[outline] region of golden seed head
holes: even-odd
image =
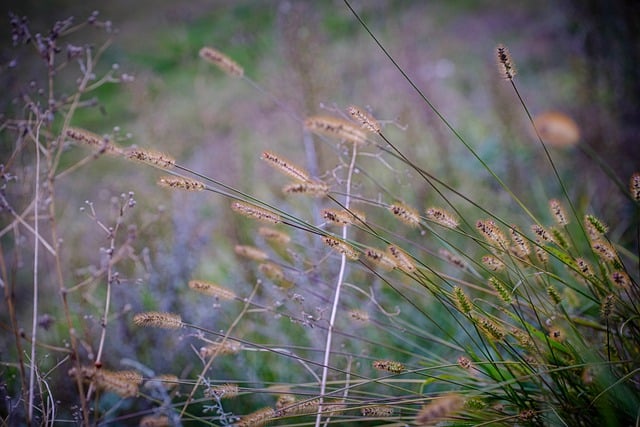
[[[280,282],[284,280],[284,273],[281,267],[274,263],[270,262],[266,262],[259,265],[258,269],[262,273],[268,278],[276,283]]]
[[[450,394],[436,398],[420,410],[416,416],[415,421],[418,426],[432,426],[455,415],[464,406],[464,400],[459,394]]]
[[[627,273],[626,273],[622,271],[614,271],[611,275],[611,279],[614,284],[620,288],[627,289],[629,289],[631,285],[631,280]]]
[[[385,253],[376,249],[372,248],[368,248],[364,251],[366,258],[382,268],[383,269],[389,271],[398,267],[394,259]]]
[[[291,239],[289,235],[285,233],[275,229],[267,227],[260,227],[258,230],[258,234],[268,241],[274,243],[285,245],[289,243]]]
[[[349,260],[356,261],[359,257],[359,252],[350,245],[345,242],[329,236],[325,236],[323,239],[324,243],[331,248],[341,254],[345,255]]]
[[[231,204],[231,209],[237,213],[250,218],[265,222],[276,224],[282,221],[279,215],[270,211],[266,209],[262,208],[244,202],[236,201]]]
[[[504,270],[505,266],[505,264],[497,258],[493,256],[488,255],[482,257],[482,263],[486,266],[488,270],[495,272]]]
[[[270,407],[266,407],[244,416],[234,425],[237,427],[258,427],[263,426],[276,416],[276,411]]]
[[[234,292],[227,289],[216,284],[204,281],[198,280],[191,280],[188,284],[189,288],[200,293],[208,295],[213,296],[218,299],[225,300],[232,300],[237,298],[237,296]]]
[[[399,374],[406,371],[406,366],[400,362],[389,360],[377,360],[372,363],[372,367],[378,370],[385,371],[397,374]]]
[[[299,183],[294,183],[286,185],[282,189],[283,193],[288,194],[301,194],[308,195],[316,197],[323,197],[327,195],[329,191],[329,188],[327,184],[321,181],[309,181],[311,182]]]
[[[525,238],[515,226],[512,226],[510,229],[511,239],[514,244],[511,248],[512,252],[519,258],[524,258],[528,256],[531,252],[529,241]]]
[[[163,153],[153,150],[134,148],[130,148],[125,151],[126,158],[144,163],[162,169],[172,169],[175,165],[175,159]]]
[[[70,127],[66,129],[66,136],[76,142],[84,144],[93,148],[97,148],[101,152],[119,155],[123,153],[122,149],[114,144],[107,138],[80,128]]]
[[[549,202],[549,207],[552,214],[557,224],[561,226],[566,226],[569,222],[569,220],[565,210],[559,200],[555,199],[551,199]]]
[[[417,210],[403,203],[400,202],[389,205],[388,210],[406,224],[412,227],[417,227],[420,223],[420,216]]]
[[[441,225],[445,227],[452,228],[456,228],[459,226],[459,222],[454,216],[444,209],[435,207],[431,207],[426,210],[426,215],[428,219]]]
[[[138,392],[138,386],[141,381],[136,383],[136,380],[132,380],[125,375],[120,375],[119,372],[115,372],[104,369],[97,369],[93,375],[92,380],[98,389],[112,392],[124,398],[133,397],[137,396]]]
[[[237,384],[228,383],[226,384],[218,385],[211,387],[205,391],[205,396],[220,399],[228,399],[237,397],[239,393],[239,388]]]
[[[369,322],[369,316],[367,312],[359,310],[353,310],[348,313],[348,314],[350,318],[364,323]]]
[[[299,167],[288,160],[279,156],[274,153],[267,151],[262,153],[261,159],[267,161],[269,165],[275,168],[284,174],[289,176],[294,179],[301,182],[307,182],[311,180],[309,175],[307,171],[300,167]]]
[[[161,177],[158,181],[158,185],[168,188],[185,190],[188,191],[201,191],[205,189],[206,185],[199,181],[194,179],[174,176],[167,176],[165,177]]]
[[[458,365],[462,368],[466,370],[470,369],[473,365],[471,361],[471,360],[464,356],[460,356],[457,360]]]
[[[544,264],[548,263],[549,259],[549,255],[547,251],[543,248],[539,246],[535,245],[535,252],[537,257],[540,262]]]
[[[552,235],[543,227],[539,225],[535,224],[531,226],[531,229],[536,236],[536,241],[538,242],[555,243],[555,241]]]
[[[393,245],[387,247],[387,252],[395,262],[396,268],[407,273],[412,273],[416,271],[416,266],[412,258],[406,253],[398,247]]]
[[[283,394],[279,395],[275,406],[279,413],[278,416],[280,416],[280,410],[281,410],[288,407],[292,405],[296,402],[296,398],[294,395],[290,394]]]
[[[380,133],[381,129],[380,123],[368,112],[354,105],[352,105],[347,108],[348,112],[355,121],[365,130],[369,132],[376,133]]]
[[[609,243],[603,239],[592,241],[592,247],[595,253],[603,260],[607,262],[616,262],[618,259],[617,253],[613,246]]]
[[[265,261],[269,259],[269,257],[267,253],[254,246],[244,245],[236,245],[234,249],[235,253],[239,256],[256,261],[260,262]]]
[[[636,172],[631,176],[629,186],[630,193],[632,198],[636,201],[640,201],[640,172]]]
[[[361,408],[361,414],[366,417],[390,417],[394,415],[394,409],[392,406],[382,405],[371,405],[373,406],[368,406]]]
[[[588,277],[593,275],[593,271],[590,264],[585,260],[583,258],[579,258],[577,259],[576,260],[576,266],[577,268],[583,275]]]
[[[499,71],[502,77],[509,80],[513,79],[517,72],[509,51],[504,45],[501,44],[496,47],[497,58],[497,64],[499,68]]]
[[[352,209],[348,210],[334,209],[324,209],[321,214],[324,219],[342,226],[355,224],[362,223],[366,221],[366,217],[364,213]]]
[[[504,234],[493,220],[488,219],[486,220],[478,220],[476,224],[476,228],[481,232],[484,237],[490,244],[494,244],[502,248],[508,248],[508,242]]]
[[[139,427],[171,427],[171,421],[168,416],[164,415],[150,415],[142,417],[139,423]]]
[[[216,342],[200,348],[199,352],[201,357],[206,358],[212,357],[214,354],[223,355],[229,355],[236,354],[242,349],[242,345],[238,342],[230,340],[226,340],[223,342]]]
[[[306,129],[316,134],[330,137],[338,139],[342,141],[361,145],[367,143],[366,134],[360,129],[353,124],[345,120],[338,118],[326,116],[313,116],[306,119],[304,124]]]
[[[224,72],[233,77],[243,77],[244,71],[242,67],[226,55],[215,49],[210,47],[202,47],[199,52],[199,56],[206,61],[215,65],[221,69]]]
[[[144,327],[154,327],[168,329],[178,329],[184,326],[183,325],[180,315],[172,313],[151,311],[149,312],[144,312],[136,314],[133,319],[134,324]]]

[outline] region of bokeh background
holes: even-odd
[[[265,149],[281,153],[321,175],[335,168],[335,149],[305,135],[300,119],[312,114],[333,112],[352,103],[369,107],[379,119],[388,120],[388,133],[408,156],[480,203],[492,203],[496,184],[405,81],[341,1],[46,1],[3,2],[1,15],[8,23],[8,12],[27,16],[33,32],[46,33],[55,20],[74,16],[79,23],[97,9],[101,20],[113,21],[113,42],[101,60],[105,71],[114,65],[136,77],[132,83],[104,85],[90,96],[99,100],[95,107],[80,111],[71,123],[100,134],[131,134],[124,142],[169,152],[186,166],[289,209],[299,207],[279,194],[282,183],[258,158]],[[508,46],[518,69],[516,83],[532,114],[560,111],[575,119],[582,135],[576,145],[550,148],[570,193],[579,205],[598,213],[611,227],[611,239],[632,242],[633,212],[609,174],[625,185],[631,173],[640,168],[640,5],[634,1],[356,1],[352,3],[388,51],[437,108],[517,194],[541,203],[539,211],[548,216],[544,200],[561,195],[510,84],[499,77],[493,52],[499,42]],[[211,306],[198,305],[197,297],[185,294],[185,282],[198,275],[247,292],[256,274],[232,253],[235,243],[252,244],[256,232],[229,212],[227,199],[170,193],[156,187],[156,171],[116,159],[102,158],[58,182],[60,225],[70,281],[79,281],[103,261],[104,235],[80,209],[90,200],[104,221],[115,218],[111,198],[133,191],[138,205],[127,221],[138,226],[137,260],[121,267],[124,285],[115,290],[113,308],[119,319],[109,337],[107,356],[115,366],[124,358],[136,359],[161,372],[190,350],[184,343],[181,354],[162,350],[175,345],[167,334],[150,332],[144,339],[132,335],[127,315],[142,308],[191,313],[194,319],[211,319]],[[13,100],[31,80],[43,82],[42,65],[29,47],[12,45],[7,24],[1,32],[0,72],[2,109],[9,117],[16,105]],[[242,64],[250,81],[234,80],[199,59],[198,50],[205,45],[216,47]],[[85,317],[87,340],[98,330],[100,289],[74,300],[73,310]],[[383,183],[419,205],[429,198],[428,191],[404,179],[404,170],[395,170]],[[282,376],[252,359],[244,362],[256,368],[255,379]],[[64,160],[69,165],[88,154],[77,147],[69,149]],[[98,43],[106,34],[88,31],[76,43]],[[66,334],[63,324],[42,333],[53,342]],[[58,319],[53,285],[50,299],[42,311]],[[60,75],[60,92],[72,87],[76,74]],[[218,308],[213,321],[232,319],[233,308]],[[24,322],[28,326],[28,288],[16,295],[24,305]],[[187,363],[176,375],[193,373]],[[2,344],[10,342],[9,334],[3,331]],[[372,163],[368,172],[374,172],[381,166]],[[150,344],[143,355],[141,343]]]

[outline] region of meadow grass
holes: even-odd
[[[163,147],[135,145],[117,129],[105,136],[75,125],[77,110],[92,105],[91,93],[107,83],[131,83],[131,76],[114,67],[96,75],[103,50],[110,44],[111,24],[92,15],[83,23],[57,22],[45,38],[32,36],[25,21],[11,17],[16,40],[33,48],[45,62],[45,77],[20,99],[23,106],[2,122],[3,137],[12,143],[4,168],[3,214],[9,219],[2,232],[2,277],[6,309],[2,321],[12,347],[2,361],[9,405],[1,411],[5,423],[52,424],[65,421],[86,425],[350,425],[632,425],[640,422],[639,365],[638,253],[619,244],[588,201],[576,200],[557,162],[558,145],[576,144],[577,135],[555,118],[537,122],[519,88],[515,63],[506,47],[497,43],[495,80],[512,91],[512,107],[527,117],[537,144],[530,188],[504,178],[417,84],[347,0],[344,6],[400,80],[404,81],[491,183],[491,190],[474,191],[474,182],[461,183],[410,154],[409,125],[377,116],[375,107],[324,105],[304,118],[218,47],[199,46],[200,72],[218,81],[244,85],[257,99],[266,100],[298,127],[305,141],[299,153],[281,152],[278,144],[253,154],[255,163],[268,167],[268,182],[245,188],[219,174],[194,168]],[[158,184],[156,191],[178,199],[172,212],[135,216],[144,197],[126,191],[99,206],[88,200],[82,210],[99,241],[100,262],[88,268],[72,252],[83,248],[66,245],[58,227],[64,207],[56,190],[59,181],[71,176],[81,178],[91,164],[110,164],[112,175],[124,168],[140,170]],[[196,198],[225,201],[224,218],[238,238],[231,246],[210,241],[222,259],[240,258],[230,271],[206,265],[172,273],[168,270],[189,263],[181,247],[180,225],[191,218],[184,201]],[[62,57],[58,39],[90,28],[106,32],[107,40],[101,48],[70,46]],[[640,175],[634,174],[620,189],[638,224]],[[149,249],[167,233],[172,249],[165,276]],[[62,72],[81,72],[68,96],[62,96],[55,83]],[[40,307],[47,298],[58,298],[54,337],[46,333],[51,316]],[[175,235],[162,229],[169,217],[174,219]],[[136,288],[136,276],[155,286]]]

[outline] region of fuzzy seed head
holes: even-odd
[[[329,191],[329,186],[325,183],[321,181],[311,181],[313,182],[298,183],[294,183],[286,185],[282,189],[283,193],[288,194],[296,194],[309,195],[315,197],[323,197],[327,195]]]
[[[398,247],[393,245],[387,247],[387,252],[395,262],[396,268],[408,274],[415,272],[417,268],[412,258],[405,252]]]
[[[466,315],[470,313],[472,309],[472,303],[462,289],[458,286],[454,286],[453,291],[454,301],[458,310]]]
[[[385,270],[389,271],[397,267],[397,265],[394,259],[385,253],[376,249],[372,248],[367,248],[364,253],[366,258],[373,263]]]
[[[279,215],[268,210],[243,202],[236,201],[231,204],[231,209],[237,213],[250,218],[264,222],[276,224],[282,221]]]
[[[325,244],[337,252],[346,256],[349,260],[356,261],[359,257],[359,252],[350,245],[342,241],[335,238],[328,236],[324,236],[323,240]]]
[[[442,421],[450,418],[456,414],[464,405],[464,400],[460,395],[454,394],[449,394],[435,399],[420,410],[416,416],[415,421],[418,426],[433,426]]]
[[[512,226],[510,229],[511,239],[514,245],[511,248],[512,252],[519,258],[524,258],[528,256],[531,252],[531,248],[529,243],[515,226]]]
[[[616,262],[618,259],[617,253],[613,246],[609,243],[603,239],[592,241],[592,247],[595,253],[603,260],[607,262]]]
[[[338,118],[326,116],[313,116],[306,119],[304,124],[306,129],[313,133],[337,139],[346,142],[362,145],[367,143],[366,135],[363,130],[357,127],[353,124],[345,120]]]
[[[462,368],[466,370],[469,370],[473,365],[471,361],[471,360],[464,356],[460,356],[457,360],[458,365]]]
[[[592,241],[599,240],[603,235],[607,233],[608,227],[603,223],[599,219],[593,215],[587,214],[584,218],[584,222],[585,228],[589,237]]]
[[[482,257],[482,262],[486,267],[489,270],[495,272],[504,270],[505,266],[505,264],[497,258],[493,256],[488,255]]]
[[[139,427],[170,427],[171,423],[170,418],[165,415],[149,415],[142,418],[139,423]]]
[[[266,407],[244,416],[234,425],[237,427],[260,427],[265,425],[276,416],[276,411],[270,407]]]
[[[237,384],[228,383],[226,384],[218,385],[210,388],[205,391],[205,396],[220,399],[229,399],[237,397],[239,393],[239,388]]]
[[[372,363],[372,367],[378,370],[385,371],[397,374],[399,374],[406,371],[406,366],[400,362],[389,360],[377,360]]]
[[[585,260],[583,258],[580,258],[576,259],[576,266],[582,275],[589,277],[593,275],[593,271],[590,264]]]
[[[501,281],[494,277],[490,277],[489,282],[490,286],[495,290],[502,301],[506,304],[511,304],[512,300],[511,294],[505,285]]]
[[[549,284],[546,288],[547,293],[553,303],[553,304],[557,305],[561,303],[561,297],[558,291],[553,285]]]
[[[560,201],[556,199],[551,199],[549,202],[549,207],[552,214],[556,222],[560,226],[565,226],[569,224],[569,220],[565,210]]]
[[[207,188],[205,184],[197,180],[188,178],[173,176],[168,176],[162,177],[158,180],[158,185],[163,187],[188,191],[201,191]]]
[[[539,225],[535,224],[531,226],[531,229],[536,236],[536,241],[538,242],[555,243],[555,240],[554,240],[552,235],[543,227]]]
[[[243,77],[244,71],[242,67],[226,55],[211,47],[202,47],[199,52],[199,56],[204,60],[215,65],[227,74],[233,77]]]
[[[608,319],[613,313],[614,306],[615,302],[615,296],[614,294],[610,294],[606,296],[605,297],[601,304],[601,315],[603,319]]]
[[[356,224],[365,222],[366,218],[365,214],[361,212],[351,209],[349,211],[345,210],[335,209],[324,209],[322,212],[322,217],[328,221],[339,225],[344,226]]]
[[[632,198],[637,202],[640,202],[640,172],[635,172],[630,179],[629,188],[630,193]]]
[[[198,280],[191,280],[188,284],[189,288],[197,292],[208,295],[213,296],[220,300],[233,300],[237,298],[237,296],[234,292],[227,289],[216,284],[204,281]]]
[[[144,312],[136,314],[133,319],[135,325],[145,327],[154,327],[168,329],[180,329],[183,325],[180,315],[172,313],[151,311],[149,312]]]
[[[438,250],[439,255],[443,257],[446,261],[455,266],[461,269],[466,269],[467,265],[465,261],[461,258],[455,255],[446,249],[442,248]]]
[[[269,257],[267,253],[254,246],[244,245],[235,245],[234,251],[238,256],[252,260],[262,262],[268,260]]]
[[[270,165],[284,174],[289,176],[297,181],[302,182],[307,182],[311,180],[309,175],[307,171],[300,167],[299,167],[288,160],[273,153],[268,151],[262,153],[261,159],[266,161]]]
[[[98,149],[102,153],[106,153],[118,155],[122,154],[124,150],[112,143],[109,139],[80,128],[70,127],[66,129],[66,136],[76,142]]]
[[[509,51],[504,45],[501,44],[496,47],[497,58],[497,64],[499,69],[500,75],[504,78],[512,81],[517,72]]]
[[[435,207],[431,207],[426,210],[426,215],[428,219],[441,225],[453,229],[459,227],[459,222],[456,217],[444,209]]]
[[[266,262],[259,265],[258,270],[268,278],[273,281],[277,283],[284,281],[284,273],[281,267],[274,263],[270,262]]]
[[[352,105],[347,108],[348,112],[355,121],[366,131],[378,134],[381,130],[380,124],[371,114],[364,110],[354,105]]]
[[[418,227],[420,223],[420,217],[418,211],[411,207],[403,203],[399,202],[397,203],[391,204],[388,208],[390,212],[403,222],[411,227]]]
[[[505,334],[504,330],[497,324],[491,320],[483,316],[478,316],[476,321],[482,332],[484,332],[485,336],[490,339],[499,341],[503,339]]]
[[[536,256],[540,262],[541,263],[546,265],[549,261],[549,255],[547,251],[543,248],[539,246],[535,245],[535,252]]]
[[[124,152],[126,158],[153,166],[162,169],[170,169],[174,167],[176,162],[173,158],[164,153],[152,150],[134,148],[130,148]]]
[[[629,289],[631,285],[631,280],[627,273],[626,273],[622,271],[614,271],[611,275],[611,279],[614,284],[618,287],[624,289]]]
[[[390,417],[394,415],[394,409],[392,406],[382,405],[371,405],[373,406],[368,406],[361,408],[361,414],[366,417]]]
[[[219,355],[229,355],[236,354],[242,349],[242,345],[238,342],[229,340],[225,340],[224,342],[216,342],[200,348],[199,352],[201,357],[206,359],[211,357],[216,354]]]
[[[260,227],[258,230],[258,234],[268,241],[272,243],[283,245],[288,244],[291,240],[290,236],[283,232],[267,227]]]
[[[488,243],[495,245],[501,248],[508,248],[508,242],[504,234],[493,220],[488,219],[486,220],[477,220],[476,227],[481,233]]]
[[[351,310],[348,315],[352,319],[361,322],[365,323],[369,322],[369,317],[368,313],[360,310]]]

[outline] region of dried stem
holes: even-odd
[[[322,406],[323,400],[326,390],[326,386],[330,359],[332,339],[342,286],[346,270],[347,256],[343,252],[340,259],[340,266],[329,323],[325,346],[322,374],[322,380],[320,386],[320,393],[318,409],[315,426],[319,427],[322,419]],[[347,175],[345,197],[344,208],[348,210],[350,206],[351,196],[351,182],[357,155],[357,144],[352,144],[352,154]],[[342,239],[346,241],[348,236],[348,226],[342,226]]]

